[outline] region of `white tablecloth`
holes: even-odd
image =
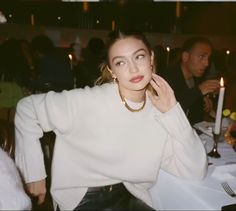
[[[221,206],[232,204],[236,204],[236,197],[233,198],[226,194],[221,185],[221,182],[227,181],[233,190],[236,192],[236,154],[230,146],[224,142],[218,143],[218,152],[221,154],[221,158],[209,158],[209,163],[213,163],[208,166],[208,171],[207,175],[205,179],[201,181],[190,181],[178,178],[165,172],[161,170],[159,175],[158,180],[154,187],[150,190],[153,201],[154,208],[158,210],[221,210]],[[212,139],[208,136],[203,134],[201,137],[202,140],[205,145],[207,153],[211,150],[213,144]]]

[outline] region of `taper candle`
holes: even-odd
[[[217,107],[216,117],[214,131],[215,134],[220,134],[221,125],[222,115],[222,111],[224,98],[224,94],[225,90],[223,78],[221,76],[220,83],[220,88]]]
[[[73,69],[73,64],[72,55],[70,53],[68,56],[70,60],[70,67],[72,71]]]

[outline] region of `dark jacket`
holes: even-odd
[[[180,65],[174,67],[172,67],[163,71],[162,73],[162,77],[168,82],[174,91],[177,100],[181,105],[187,116],[191,124],[197,123],[198,122],[203,121],[204,114],[203,103],[203,96],[199,88],[198,87],[199,82],[200,84],[200,80],[198,78],[194,78],[194,80],[195,84],[193,88],[189,88],[186,83]]]

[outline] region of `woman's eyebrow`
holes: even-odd
[[[124,56],[114,56],[116,57],[112,58],[112,62],[116,59],[120,59],[126,57]],[[141,48],[132,53],[132,55],[133,55],[139,52],[140,51],[145,51],[146,52],[144,48]]]

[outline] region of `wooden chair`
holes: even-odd
[[[14,159],[14,155],[15,141],[14,124],[13,122],[10,122],[6,120],[0,119],[0,147],[5,151]]]
[[[2,119],[6,120],[10,122],[13,122],[14,121],[15,111],[15,107],[0,107],[0,119]]]

